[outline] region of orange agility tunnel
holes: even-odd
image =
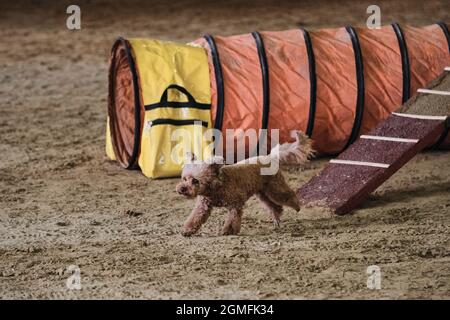
[[[450,38],[448,26],[442,22],[422,27],[401,26],[396,23],[376,29],[350,27],[309,31],[302,29],[272,32],[255,32],[243,35],[224,37],[208,35],[186,46],[205,53],[195,52],[207,64],[208,88],[199,91],[197,79],[205,79],[204,71],[199,65],[190,72],[181,73],[176,67],[192,63],[191,52],[175,49],[169,52],[168,63],[161,60],[162,51],[155,55],[159,61],[143,60],[136,43],[122,39],[116,43],[113,49],[110,67],[109,116],[109,131],[111,142],[111,151],[122,166],[130,168],[138,166],[141,149],[141,136],[145,126],[144,119],[149,104],[161,104],[159,99],[167,87],[174,84],[185,89],[185,93],[170,89],[169,99],[175,107],[199,108],[199,103],[209,110],[209,118],[205,127],[215,128],[224,132],[228,129],[279,129],[281,143],[291,140],[291,130],[301,130],[313,138],[315,147],[320,154],[335,154],[344,150],[361,135],[368,132],[411,97],[415,92],[440,75],[446,67],[450,66]],[[171,75],[155,75],[153,82],[164,81],[160,88],[141,77],[144,69],[158,69],[157,63],[168,64]],[[147,92],[154,90],[155,101],[145,101]],[[441,139],[441,146],[449,145],[449,139]],[[153,49],[147,48],[148,54],[152,54]],[[248,151],[256,146],[247,145]]]

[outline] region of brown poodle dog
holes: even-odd
[[[182,235],[187,236],[195,234],[208,219],[213,207],[226,207],[229,212],[221,232],[222,235],[235,235],[240,232],[242,215],[242,209],[245,203],[251,196],[256,195],[263,204],[269,211],[275,225],[279,227],[283,206],[288,206],[298,211],[300,210],[299,202],[294,192],[287,184],[280,170],[272,175],[261,175],[261,169],[267,166],[267,157],[276,160],[282,165],[301,165],[308,161],[309,157],[313,155],[312,142],[307,136],[296,130],[295,135],[296,141],[292,143],[286,143],[273,149],[269,155],[245,160],[232,165],[225,165],[222,157],[214,157],[204,162],[193,161],[197,159],[192,154],[191,163],[184,164],[182,174],[182,181],[175,187],[178,193],[189,198],[197,197],[194,209],[184,224]],[[276,154],[272,151],[278,149]]]

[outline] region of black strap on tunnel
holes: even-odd
[[[221,65],[218,50],[214,38],[210,35],[205,35],[204,38],[207,42],[210,48],[213,62],[215,77],[216,81],[217,99],[217,105],[215,121],[214,128],[220,130],[222,129],[222,126],[224,114],[224,86],[222,69]]]
[[[437,141],[433,146],[433,148],[438,148],[446,139],[449,134],[450,130],[450,117],[448,117],[446,123],[446,127],[444,131]],[[450,54],[450,34],[449,30],[447,26],[444,22],[438,22],[437,25],[439,25],[441,28],[447,40],[449,52]]]
[[[403,90],[402,103],[405,103],[410,97],[410,69],[409,56],[407,47],[403,32],[399,24],[397,23],[391,23],[398,40],[400,50],[402,62],[403,84]]]
[[[266,54],[263,41],[261,36],[257,31],[253,32],[252,31],[252,35],[255,40],[257,48],[260,64],[262,76],[263,98],[262,121],[261,129],[267,129],[268,127],[269,112],[270,108],[269,81],[269,73]],[[266,134],[261,133],[259,139],[257,147],[257,151],[259,155],[259,147],[261,143],[266,143]]]
[[[357,101],[356,106],[355,117],[353,127],[348,141],[344,149],[344,150],[355,141],[358,137],[359,132],[361,127],[364,110],[365,96],[364,70],[363,65],[362,54],[358,36],[355,29],[351,26],[347,26],[346,30],[350,36],[354,52],[356,69],[357,91]]]
[[[450,32],[447,26],[444,22],[438,22],[437,25],[440,26],[447,40],[449,52],[450,54]]]
[[[159,118],[151,121],[151,126],[164,125],[182,126],[191,125],[201,125],[204,127],[208,127],[208,123],[207,121],[203,121],[199,119],[175,119],[163,118]]]
[[[135,111],[134,112],[135,120],[134,141],[132,153],[130,157],[129,163],[126,169],[133,169],[136,167],[140,144],[141,136],[140,130],[141,126],[141,114],[140,93],[137,74],[134,59],[131,53],[131,50],[127,41],[123,37],[119,37],[116,41],[113,47],[112,52],[114,52],[118,44],[122,44],[125,50],[126,55],[129,65],[132,77],[134,96]],[[114,61],[110,64],[114,65]],[[114,95],[114,87],[112,90]],[[115,78],[115,75],[112,76]]]
[[[302,30],[305,42],[307,52],[309,68],[310,90],[310,106],[308,122],[306,132],[306,133],[310,138],[312,135],[314,126],[316,109],[317,91],[317,80],[316,73],[315,58],[311,38],[309,32],[304,28],[300,30]]]

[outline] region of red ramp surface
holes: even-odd
[[[412,98],[400,111],[409,113],[393,113],[384,121],[366,135],[362,135],[353,145],[330,162],[324,170],[298,190],[297,194],[302,204],[309,207],[314,206],[325,207],[337,214],[345,214],[357,208],[372,192],[422,150],[445,138],[450,124],[449,110],[450,106],[450,90],[441,90],[450,88],[450,76],[442,76],[426,89],[419,89],[419,94]],[[427,110],[422,110],[424,114],[412,114],[408,111],[416,111],[415,106],[425,103],[431,107]],[[435,115],[426,115],[431,112]]]
[[[358,207],[368,196],[372,192],[424,148],[432,144],[444,131],[445,117],[423,119],[403,117],[393,113],[388,119],[367,135],[361,136],[359,140],[337,158],[330,161],[329,165],[317,176],[312,179],[298,191],[298,196],[302,204],[310,206],[318,206],[327,207],[337,214],[345,214]]]

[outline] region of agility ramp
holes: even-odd
[[[299,189],[297,194],[302,204],[308,207],[318,206],[327,208],[336,214],[345,214],[355,209],[365,201],[371,193],[416,155],[425,148],[438,145],[447,138],[450,126],[450,68],[446,67],[444,73],[434,81],[426,88],[418,89],[416,94],[396,112],[391,113],[389,117],[366,135],[361,135],[353,145],[330,162],[324,170]]]

